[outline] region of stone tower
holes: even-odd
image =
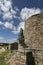
[[[43,14],[36,14],[38,15],[34,15],[30,17],[30,18],[26,20],[25,25],[24,35],[25,39],[25,43],[28,47],[29,50],[30,48],[32,52],[35,59],[35,61],[36,65],[43,65]]]

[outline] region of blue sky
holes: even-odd
[[[25,20],[33,15],[38,14],[39,14],[43,13],[43,0],[0,0],[0,42],[10,42],[8,43],[13,42],[18,39],[18,35],[20,31],[20,28],[23,28],[24,31],[24,28]]]

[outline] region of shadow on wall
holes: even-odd
[[[35,62],[32,52],[27,52],[26,55],[26,65],[36,65]]]

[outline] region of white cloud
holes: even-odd
[[[11,8],[11,12],[13,15],[17,13],[16,11]]]
[[[17,11],[18,11],[20,10],[16,7],[13,8]]]
[[[9,12],[8,12],[4,14],[3,17],[4,21],[6,18],[7,20],[12,19],[12,14]]]
[[[41,12],[41,11],[38,7],[37,9],[35,8],[26,8],[26,7],[22,9],[20,13],[20,16],[22,20],[25,20],[32,16],[33,15],[42,13]]]
[[[3,23],[4,22],[0,21],[0,25],[3,25]]]
[[[3,12],[7,12],[9,9],[2,5],[4,4],[1,4],[1,5],[1,9]]]
[[[14,34],[18,34],[19,33],[16,27],[17,26],[14,26],[12,32]]]
[[[3,25],[3,27],[1,28],[5,29],[6,28],[13,29],[13,23],[12,22],[14,21],[8,22],[4,22],[0,21],[0,25]]]
[[[24,26],[25,22],[20,22],[18,26],[17,27],[13,25],[14,23],[14,21],[8,22],[9,21],[5,22],[1,22],[0,20],[0,25],[4,25],[3,26],[2,28],[5,29],[7,28],[13,30],[11,32],[14,34],[18,34],[19,33],[21,28],[24,30]]]
[[[24,26],[25,22],[20,22],[17,28],[17,30],[20,32],[21,27],[24,31]]]
[[[1,11],[3,16],[3,20],[7,20],[5,19],[10,20],[17,17],[17,15],[16,17],[17,11],[19,9],[15,8],[15,11],[12,6],[12,1],[10,0],[1,0],[3,1],[0,0],[0,13]],[[2,11],[3,11],[4,12],[2,12]]]
[[[4,1],[0,1],[0,9],[4,12],[10,11],[9,10],[11,7],[11,1],[7,0],[2,0]]]
[[[14,34],[18,34],[19,33],[21,28],[24,30],[24,23],[26,22],[20,22],[17,28],[15,26],[13,29],[12,33]]]
[[[5,3],[5,7],[9,8],[13,7],[11,5],[11,1],[7,0],[5,0],[4,5]]]
[[[13,24],[9,22],[5,22],[4,25],[7,29],[8,28],[12,29],[13,28]]]

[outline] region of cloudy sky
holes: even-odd
[[[13,40],[13,42],[18,39],[18,35],[21,27],[22,29],[23,27],[23,31],[24,29],[25,20],[35,14],[38,14],[43,13],[43,0],[0,0],[0,42],[12,42]]]

